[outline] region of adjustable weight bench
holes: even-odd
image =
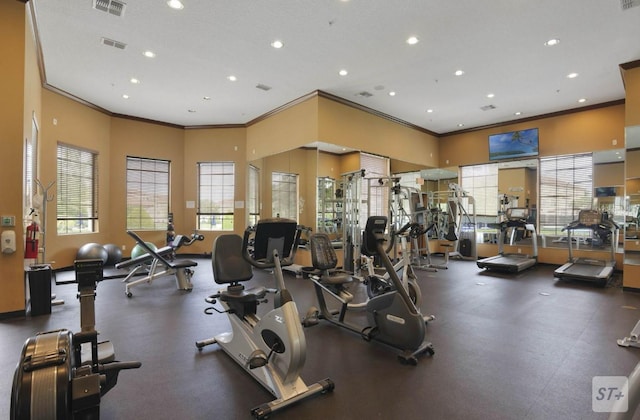
[[[164,247],[158,250],[154,250],[148,245],[134,231],[127,231],[127,234],[133,238],[146,252],[146,254],[125,262],[117,264],[115,268],[126,268],[134,266],[133,270],[127,276],[123,281],[127,283],[125,287],[125,292],[128,297],[132,297],[131,288],[143,283],[150,283],[157,278],[174,275],[176,279],[176,284],[178,289],[188,291],[192,290],[193,286],[190,280],[193,273],[191,267],[197,266],[197,262],[190,260],[183,260],[171,261],[167,259],[175,249],[170,246]],[[147,269],[147,264],[149,264],[147,274],[143,277],[129,283],[130,278],[142,270]]]

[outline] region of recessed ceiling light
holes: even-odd
[[[522,112],[518,111],[514,113],[515,116],[519,116],[522,115]]]
[[[139,84],[140,82],[140,80],[136,78],[131,78],[130,81],[132,84]]]
[[[348,71],[344,69],[343,69],[339,71],[339,75],[344,76],[348,75]]]
[[[227,77],[228,79],[229,80],[234,82],[237,81],[237,77],[233,75],[231,75]]]
[[[168,6],[173,9],[180,10],[184,8],[184,6],[181,1],[177,0],[168,0],[167,3]]]
[[[494,98],[495,94],[491,93],[490,93],[485,96],[488,98]]]
[[[578,100],[579,103],[583,103],[587,101],[587,100],[586,98],[582,98]]]
[[[462,70],[456,70],[454,74],[457,76],[460,76],[464,74],[464,71]]]
[[[543,44],[546,46],[554,46],[560,43],[560,40],[556,38],[552,38],[554,39],[550,39]]]
[[[395,91],[391,91],[387,94],[389,94],[389,96],[395,96],[396,94],[396,92]]]
[[[144,51],[143,54],[146,57],[151,58],[155,57],[156,54],[154,52],[147,50],[148,51]]]
[[[123,94],[122,97],[124,99],[129,99],[129,95],[125,94]]]
[[[419,39],[415,36],[411,36],[405,41],[410,45],[414,45],[418,43],[419,41]]]
[[[578,77],[578,73],[573,72],[573,73],[568,74],[566,77],[571,79],[574,78]]]
[[[428,113],[432,113],[435,111],[432,109],[427,109],[426,113],[427,112]]]
[[[465,126],[464,125],[463,123],[460,123],[456,126],[461,127]]]
[[[211,100],[211,97],[209,96],[205,96],[204,95],[203,100]]]
[[[271,45],[273,48],[278,49],[282,48],[284,46],[283,42],[279,40],[276,40],[272,42]]]

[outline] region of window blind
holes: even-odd
[[[126,187],[127,191],[127,229],[144,230],[166,230],[168,221],[170,192],[170,161],[164,160],[134,157],[127,157]]]
[[[63,144],[57,144],[57,234],[70,234],[94,232],[96,227],[96,222],[98,218],[97,199],[97,154],[86,150]]]

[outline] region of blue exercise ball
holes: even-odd
[[[87,243],[80,247],[76,255],[76,260],[93,259],[98,259],[103,261],[103,263],[106,263],[108,259],[108,253],[106,249],[101,245],[97,243]]]
[[[119,246],[115,244],[105,244],[104,247],[108,254],[108,258],[105,264],[110,266],[118,263],[122,261],[122,256],[123,258],[122,252]]]
[[[138,244],[136,244],[132,250],[131,255],[131,259],[134,259],[145,254],[147,254],[147,252],[143,247]],[[144,241],[146,242],[144,243],[150,248],[156,252],[157,248],[153,243]]]

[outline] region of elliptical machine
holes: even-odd
[[[296,305],[285,285],[281,266],[293,263],[301,232],[295,221],[286,219],[268,219],[259,221],[255,228],[246,229],[243,238],[235,234],[221,235],[214,240],[212,259],[214,279],[219,284],[228,284],[227,288],[205,298],[208,303],[214,304],[219,300],[224,310],[213,307],[205,308],[205,314],[224,313],[228,315],[232,330],[195,343],[199,350],[208,345],[216,343],[263,386],[277,398],[252,409],[251,413],[257,418],[265,418],[272,413],[308,397],[334,390],[334,383],[328,378],[307,386],[300,377],[306,359],[306,342]],[[252,266],[259,268],[272,268],[276,283],[276,289],[261,287],[247,289],[240,283],[252,279]],[[266,293],[275,293],[274,308],[260,318],[256,314],[258,304],[266,302]],[[252,254],[249,249],[250,235],[254,233]]]
[[[73,334],[67,329],[39,333],[26,341],[22,351],[21,358],[14,375],[12,391],[10,416],[11,420],[68,419],[100,419],[100,398],[116,385],[119,372],[124,369],[140,368],[141,362],[116,362],[113,346],[109,341],[98,342],[95,327],[95,292],[97,283],[103,279],[103,260],[79,260],[75,263],[76,281],[78,285],[78,297],[80,301],[81,323],[81,332]],[[88,348],[83,349],[84,343],[89,344]]]
[[[427,322],[433,317],[424,317],[413,302],[398,275],[384,248],[385,232],[387,221],[386,216],[370,216],[367,222],[363,239],[362,251],[370,255],[377,254],[384,266],[394,287],[386,293],[378,294],[367,301],[365,308],[368,326],[362,328],[344,321],[350,304],[341,295],[341,289],[352,279],[344,277],[317,278],[309,277],[313,281],[319,308],[311,307],[303,320],[303,326],[308,327],[318,324],[319,319],[324,319],[335,325],[360,334],[366,341],[375,340],[400,350],[398,360],[404,364],[417,365],[417,357],[424,354],[434,355],[435,351],[432,344],[425,340]],[[327,266],[327,262],[336,256],[331,244],[322,241],[316,242],[312,236],[311,246],[313,265],[319,268]],[[325,298],[325,293],[340,303],[340,311],[332,311],[328,308]]]

